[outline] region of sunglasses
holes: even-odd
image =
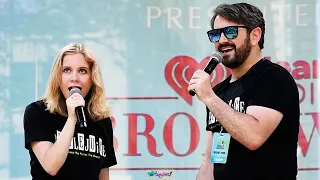
[[[223,33],[226,38],[229,39],[233,39],[237,37],[238,35],[238,29],[241,28],[245,28],[249,29],[249,27],[245,26],[228,26],[223,28],[217,29],[213,29],[207,32],[208,37],[210,41],[214,43],[219,41],[221,36],[221,33]]]

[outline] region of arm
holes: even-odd
[[[72,138],[73,138],[76,120],[70,119],[69,117],[58,139],[57,140],[54,144],[50,142],[46,141],[35,141],[31,143],[32,150],[33,150],[35,154],[41,165],[47,173],[53,176],[55,176],[60,169],[64,163],[67,157]]]
[[[64,163],[67,157],[69,150],[70,145],[74,134],[76,119],[74,108],[78,106],[84,105],[84,100],[81,95],[76,93],[71,96],[73,98],[67,98],[66,102],[68,110],[68,118],[58,138],[54,142],[53,135],[54,127],[49,127],[48,123],[51,119],[46,115],[46,108],[43,102],[38,102],[30,105],[26,108],[24,116],[25,142],[25,146],[29,151],[33,151],[36,157],[45,171],[50,175],[55,176],[58,172]]]
[[[105,168],[101,169],[101,170],[99,174],[99,180],[109,180],[109,168]]]
[[[268,108],[260,106],[249,106],[247,109],[247,114],[241,113],[233,109],[213,93],[209,96],[211,97],[204,101],[204,102],[219,121],[224,128],[228,131],[232,137],[251,150],[255,150],[259,148],[269,137],[276,128],[280,122],[283,116],[281,112]]]
[[[207,133],[206,148],[205,153],[203,161],[206,163],[210,163],[211,152],[212,150],[213,134],[211,131],[207,131],[206,135]]]
[[[213,165],[210,161],[211,152],[212,146],[213,135],[211,131],[207,131],[207,135],[206,148],[204,157],[202,165],[201,165],[199,170],[198,173],[196,180],[208,180],[213,179]]]
[[[284,68],[274,68],[274,67],[265,70],[263,74],[259,75],[259,79],[256,79],[256,83],[253,90],[250,95],[250,98],[247,105],[246,114],[234,110],[227,104],[220,99],[211,89],[211,83],[208,74],[201,70],[196,71],[189,83],[188,90],[196,88],[197,96],[210,110],[223,127],[228,131],[233,138],[251,150],[256,150],[266,141],[276,128],[280,122],[283,116],[283,112],[287,112],[293,102],[299,101],[299,96],[297,87],[291,75]]]

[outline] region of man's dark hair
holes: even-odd
[[[250,4],[244,3],[237,3],[233,4],[221,4],[214,10],[214,14],[211,20],[211,27],[213,30],[214,26],[214,22],[217,16],[220,16],[230,21],[238,24],[242,24],[250,29],[250,31],[255,28],[258,27],[262,30],[262,33],[260,41],[258,42],[260,49],[264,49],[264,44],[265,24],[265,20],[264,20],[262,12],[256,7]]]

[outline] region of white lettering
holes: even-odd
[[[102,156],[105,157],[106,157],[106,154],[105,147],[106,146],[102,145]]]
[[[57,141],[59,137],[61,133],[61,132],[57,130],[56,133],[55,138]]]
[[[236,97],[234,101],[234,103],[233,107],[235,110],[239,112],[240,108],[240,97]]]
[[[172,28],[171,23],[172,22],[174,22],[177,27],[181,29],[183,28],[181,24],[179,23],[177,19],[180,18],[180,17],[182,13],[181,14],[181,9],[177,8],[168,8],[167,11],[167,16],[168,14],[167,19],[167,26],[170,30]],[[172,11],[176,11],[177,12],[176,16],[172,17]]]
[[[99,153],[102,157],[103,154],[102,153],[103,146],[102,143],[102,139],[100,137],[99,140]]]
[[[85,138],[85,135],[82,133],[78,133],[74,138],[73,136],[71,143],[69,147],[70,150],[77,150],[82,151],[95,153],[99,154],[104,157],[106,157],[106,154],[105,145],[103,145],[103,142],[101,138],[98,139],[98,141],[96,141],[96,137],[93,135],[89,135],[88,138]],[[57,130],[55,135],[56,140],[58,139],[61,133],[61,132]],[[80,154],[86,154],[81,152],[80,152]]]
[[[209,115],[209,120],[208,124],[211,124],[216,122],[217,121],[215,117],[211,112],[210,110]]]
[[[240,97],[236,97],[233,102],[232,98],[229,102],[229,106],[233,108],[235,110],[242,113],[245,113],[245,103],[242,101],[241,101]]]
[[[217,7],[211,7],[210,9],[209,7],[207,14],[208,12],[208,18],[209,16],[208,20],[209,24],[208,22],[208,27],[207,28],[208,30],[212,29],[211,26],[211,20],[213,16],[214,12],[214,9]]]
[[[85,147],[84,151],[88,152],[90,143],[89,144],[89,139],[87,138],[86,140]]]
[[[307,22],[306,24],[300,24],[300,18],[301,16],[305,16],[308,14],[306,13],[300,13],[300,7],[306,7],[309,5],[305,4],[300,4],[296,6],[296,25],[299,26],[308,26]]]
[[[319,24],[319,20],[320,18],[319,16],[320,12],[319,14],[320,8],[320,3],[316,3],[315,10],[315,23],[317,27]]]
[[[96,142],[96,153],[99,153],[99,144],[100,143]]]
[[[74,137],[72,138],[74,146],[73,148],[74,150],[78,150],[78,147],[76,143],[76,138]]]
[[[245,107],[245,105],[243,101],[241,101],[240,104],[240,111],[238,112],[245,113],[244,105]]]
[[[159,7],[149,6],[147,8],[147,28],[150,28],[151,26],[151,19],[155,19],[160,17],[161,13],[161,11]],[[151,12],[152,10],[156,10],[156,14],[154,15],[153,16]]]
[[[278,23],[277,25],[274,26],[283,27],[285,24],[285,14],[286,10],[285,7],[286,9],[289,5],[283,3],[279,4],[281,3],[272,3],[271,8],[273,10],[277,10],[278,16],[274,16],[278,18],[274,19],[279,22]]]
[[[200,19],[200,16],[195,16],[194,14],[194,10],[201,10],[201,8],[199,7],[190,7],[189,11],[190,15],[189,19],[190,17],[190,28],[193,29],[198,29],[202,28],[198,26],[194,26],[194,19]]]
[[[80,133],[78,133],[78,140],[79,150],[84,151],[84,134]]]
[[[89,144],[90,142],[89,147],[89,152],[95,152],[95,136],[91,135],[89,135]]]
[[[190,6],[185,9],[179,6],[177,7],[166,7],[148,6],[146,11],[147,21],[147,28],[150,28],[155,25],[155,21],[156,22],[160,23],[160,19],[166,21],[167,27],[169,29],[201,29],[203,28],[207,30],[211,29],[210,21],[213,15],[214,10],[217,6],[208,7],[208,8],[200,6]],[[291,26],[291,24],[295,24],[297,26],[307,26],[312,24],[308,22],[314,21],[315,26],[320,24],[320,3],[296,4],[298,3],[293,4],[282,2],[274,2],[269,5],[263,5],[259,7],[262,12],[266,22],[271,22],[273,26],[281,28],[287,26]],[[312,7],[314,10],[310,11]],[[313,14],[310,16],[311,13],[315,13]],[[307,8],[310,7],[310,10]]]

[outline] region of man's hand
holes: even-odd
[[[210,79],[210,75],[205,72],[206,71],[201,70],[197,70],[193,75],[189,82],[188,91],[193,90],[195,90],[197,96],[199,100],[203,101],[206,99],[210,98],[214,92],[213,92]]]

